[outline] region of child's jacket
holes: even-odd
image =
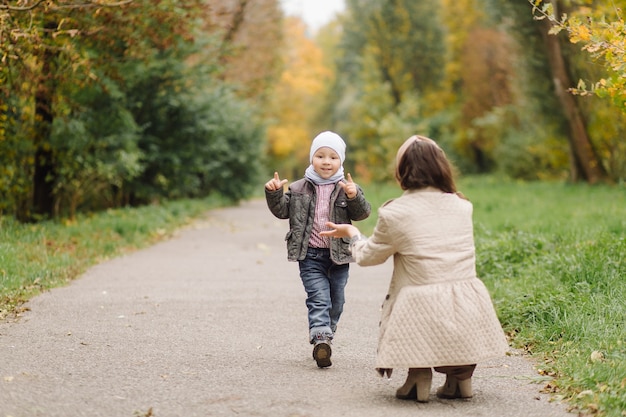
[[[291,184],[286,193],[281,189],[274,191],[265,190],[267,204],[272,214],[281,219],[289,219],[289,231],[286,236],[288,256],[288,261],[299,261],[305,258],[313,225],[317,195],[315,184],[304,178]],[[340,184],[336,184],[331,196],[330,222],[341,224],[351,224],[352,220],[362,220],[368,217],[371,211],[371,206],[364,197],[362,190],[358,188],[357,196],[349,200]],[[330,257],[337,264],[344,264],[354,261],[351,255],[349,238],[336,239],[332,238],[330,242]]]

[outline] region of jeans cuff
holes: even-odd
[[[316,328],[310,329],[310,343],[313,344],[317,341],[331,341],[333,338],[333,333],[329,327],[320,327]]]

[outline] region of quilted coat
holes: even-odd
[[[504,355],[509,346],[495,312],[488,290],[476,275],[472,215],[472,204],[454,194],[442,192],[434,187],[418,190],[408,190],[400,197],[384,204],[378,211],[378,221],[372,236],[367,239],[361,236],[352,240],[351,249],[357,263],[362,266],[380,264],[393,255],[394,267],[388,292],[383,303],[376,363],[378,369],[433,367],[475,364],[483,360]]]

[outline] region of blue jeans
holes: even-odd
[[[308,320],[310,335],[310,343],[314,342],[316,338],[332,339],[342,312],[345,299],[344,290],[348,280],[349,272],[349,264],[337,265],[330,258],[330,249],[308,248],[306,258],[299,262],[300,276],[307,294],[306,304],[308,309]]]

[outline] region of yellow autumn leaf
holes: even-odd
[[[570,34],[569,39],[571,43],[585,42],[589,42],[591,39],[591,32],[589,28],[583,25],[578,25],[576,26],[570,26]]]

